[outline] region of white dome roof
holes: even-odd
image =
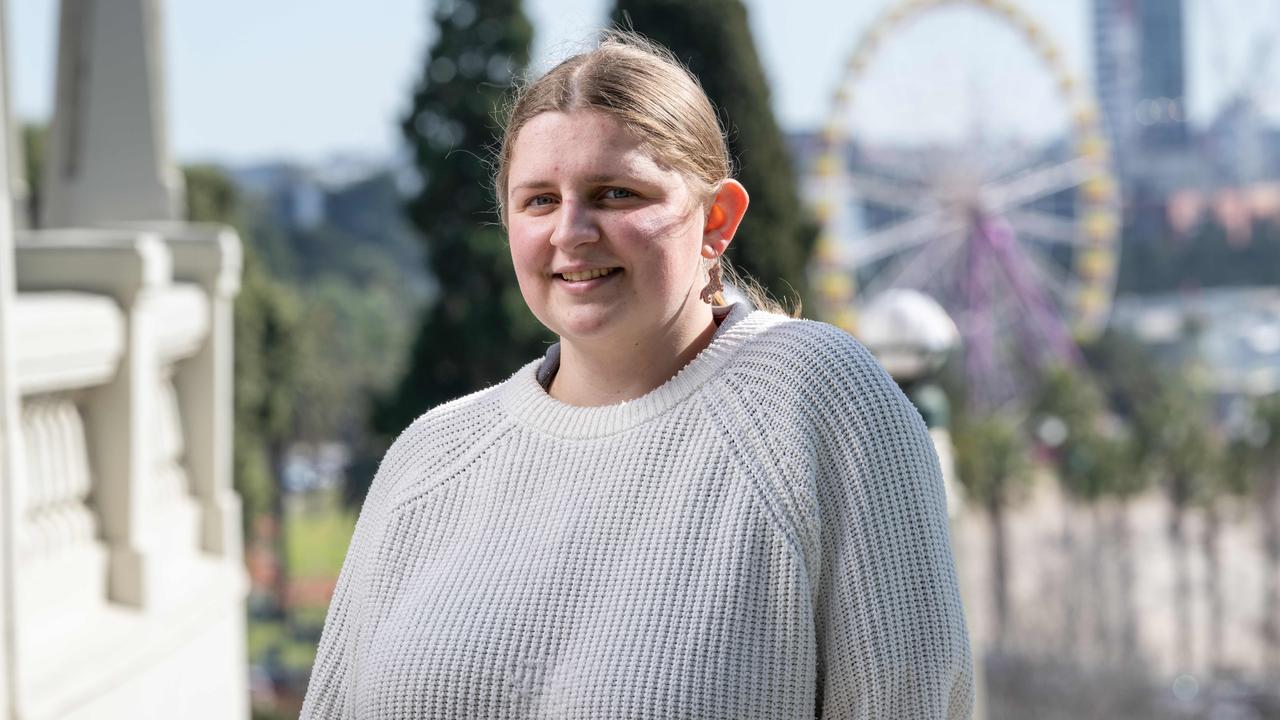
[[[959,332],[954,321],[934,299],[918,291],[909,289],[891,289],[873,298],[859,313],[858,337],[880,360],[894,377],[901,379],[912,378],[937,367],[948,353],[959,341]]]

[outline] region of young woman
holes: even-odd
[[[748,192],[732,178],[722,130],[698,82],[666,53],[629,34],[612,34],[595,50],[569,59],[523,90],[512,109],[498,161],[496,187],[520,289],[531,311],[561,339],[544,358],[531,362],[503,383],[436,408],[407,428],[386,455],[363,508],[327,617],[302,718],[969,718],[972,686],[968,641],[949,547],[947,518],[937,460],[919,415],[862,345],[833,327],[731,304],[719,292],[720,261],[748,207]]]

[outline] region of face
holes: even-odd
[[[704,229],[703,207],[682,175],[653,159],[625,127],[604,114],[588,111],[548,112],[535,116],[521,130],[512,147],[506,203],[510,245],[517,278],[525,301],[541,322],[567,341],[639,344],[708,309],[698,296],[706,281],[701,251]]]

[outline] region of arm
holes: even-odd
[[[944,492],[937,457],[922,418],[863,347],[846,337],[831,339],[817,367],[815,450],[821,550],[814,591],[818,658],[818,716],[840,720],[935,719],[968,720],[973,699],[972,663],[950,543]]]

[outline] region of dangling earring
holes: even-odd
[[[721,270],[718,258],[708,270],[708,276],[709,280],[707,284],[700,293],[700,297],[703,302],[710,304],[714,301],[714,296],[724,290],[721,280]]]

